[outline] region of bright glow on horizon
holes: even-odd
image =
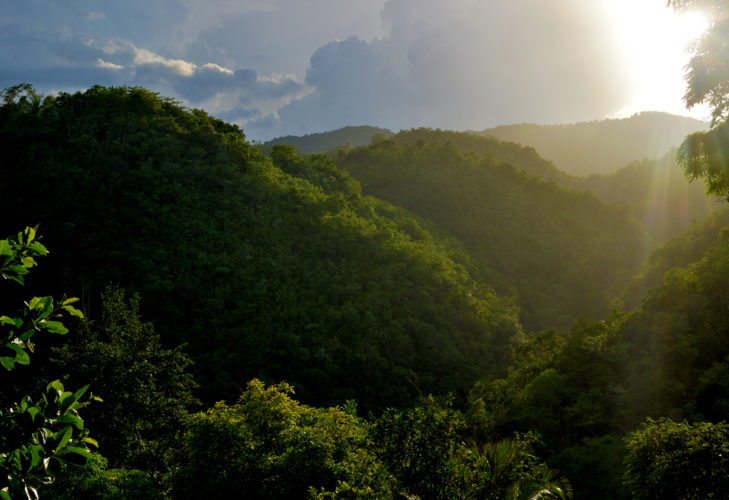
[[[689,59],[688,45],[706,30],[708,23],[704,16],[697,12],[687,12],[679,14],[666,6],[663,0],[654,1],[638,0],[611,0],[609,8],[616,28],[616,38],[618,44],[627,56],[631,70],[630,80],[633,86],[635,98],[632,102],[614,113],[614,117],[625,117],[641,111],[664,111],[705,120],[709,119],[710,113],[707,106],[696,106],[690,110],[686,109],[682,99],[685,91],[684,68]]]

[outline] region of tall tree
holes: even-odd
[[[729,63],[729,5],[723,0],[669,0],[668,4],[677,10],[698,9],[702,11],[709,21],[709,26],[703,36],[694,42],[690,48],[692,56],[686,68],[686,81],[687,85],[684,101],[688,109],[700,104],[707,104],[711,107],[712,117],[712,126],[710,130],[689,135],[684,141],[676,157],[690,179],[704,178],[708,192],[729,198]]]

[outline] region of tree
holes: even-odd
[[[285,383],[267,387],[260,380],[252,380],[236,404],[230,405],[220,402],[206,412],[191,416],[185,441],[187,454],[179,469],[174,486],[174,497],[179,498],[306,498],[307,494],[319,498],[392,498],[393,479],[381,462],[370,452],[372,446],[365,424],[354,415],[356,408],[351,403],[344,407],[319,409],[300,404],[292,398],[293,388]]]
[[[729,6],[722,0],[669,0],[668,4],[679,10],[698,8],[706,15],[709,21],[709,27],[701,38],[695,41],[691,47],[692,56],[686,68],[686,81],[687,85],[684,101],[688,109],[696,105],[705,103],[710,105],[712,112],[712,126],[710,130],[689,135],[684,141],[677,154],[677,160],[691,180],[701,178],[705,180],[708,192],[729,198],[729,63]]]
[[[66,391],[60,380],[54,380],[47,385],[44,393],[35,401],[28,395],[9,408],[0,408],[0,499],[26,498],[33,499],[38,497],[37,489],[41,484],[51,482],[65,464],[83,463],[91,455],[87,445],[95,445],[77,411],[83,406],[81,399],[88,389],[88,384],[75,392]],[[12,371],[19,365],[28,365],[34,348],[32,337],[41,332],[64,334],[69,332],[57,318],[64,312],[79,317],[84,317],[72,304],[79,299],[65,297],[57,303],[51,296],[33,298],[24,304],[21,317],[0,316],[0,330],[5,341],[0,357],[0,362],[5,370]],[[0,276],[23,285],[30,268],[36,266],[35,257],[47,255],[47,250],[38,240],[35,229],[27,228],[16,236],[0,240]]]
[[[691,499],[724,498],[729,488],[729,425],[724,423],[714,424],[705,422],[693,424],[675,422],[665,419],[655,421],[649,419],[627,439],[628,456],[625,461],[627,466],[625,481],[632,489],[634,498],[676,498]]]
[[[110,285],[102,295],[102,314],[99,323],[84,320],[61,347],[55,349],[55,363],[71,382],[86,381],[104,398],[104,404],[95,405],[86,411],[86,418],[98,439],[101,451],[111,467],[139,469],[157,479],[166,472],[175,452],[180,448],[188,408],[197,403],[192,393],[196,385],[187,370],[191,361],[181,348],[165,349],[152,324],[143,322],[139,314],[140,300],[138,294],[127,298],[124,290]]]

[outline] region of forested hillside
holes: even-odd
[[[676,162],[676,146],[680,143],[680,139],[661,152],[658,159],[646,159],[640,156],[633,158],[625,163],[612,165],[610,174],[594,174],[584,177],[569,175],[541,156],[535,149],[491,136],[485,136],[469,133],[420,128],[400,132],[389,137],[399,144],[436,142],[441,143],[449,142],[463,153],[471,153],[514,166],[528,174],[550,180],[561,186],[582,191],[590,191],[604,202],[617,204],[626,208],[630,216],[641,223],[648,249],[654,249],[690,226],[694,221],[701,220],[721,204],[720,200],[706,194],[704,185],[699,182],[688,182]],[[342,157],[355,146],[351,143],[340,142],[326,153],[336,159]],[[621,135],[634,133],[636,125],[627,120],[619,120],[614,125]],[[309,136],[286,138],[291,145],[297,145],[307,152]],[[332,144],[341,139],[339,130],[322,135],[326,144]],[[595,157],[587,149],[580,161],[585,164],[591,164]],[[370,139],[376,142],[388,138],[385,134],[375,135]],[[650,127],[652,123],[641,123],[645,127]],[[573,152],[576,160],[579,152]],[[372,141],[361,141],[365,145]],[[639,135],[647,133],[642,129]]]
[[[426,142],[427,138],[458,138],[478,144],[478,138],[427,131],[412,131],[395,135],[393,139],[353,150],[338,159],[338,164],[363,184],[364,192],[403,207],[435,223],[441,231],[461,241],[478,265],[481,277],[504,293],[514,294],[522,310],[524,323],[532,330],[558,325],[567,326],[579,316],[598,318],[608,313],[612,302],[637,270],[642,258],[643,244],[641,232],[624,211],[614,206],[606,206],[590,193],[572,191],[524,172],[489,155],[482,157],[461,153],[452,142]],[[509,144],[497,144],[504,149],[523,156],[523,151]]]
[[[670,149],[678,146],[688,134],[708,128],[708,124],[694,119],[656,112],[644,112],[628,118],[577,123],[568,125],[546,125],[524,124],[502,126],[481,131],[481,135],[492,136],[535,148],[542,156],[554,162],[558,168],[572,175],[581,176],[588,176],[592,174],[608,174],[634,161],[661,157]]]
[[[715,196],[706,195],[706,186],[701,182],[689,182],[676,162],[676,150],[673,148],[658,159],[635,161],[609,175],[592,175],[586,178],[575,178],[572,185],[577,189],[590,191],[607,203],[614,203],[628,208],[630,214],[641,223],[646,232],[650,248],[655,248],[687,229],[694,222],[704,219],[713,211],[721,207],[724,201]]]
[[[386,137],[390,136],[393,133],[387,129],[369,126],[349,126],[329,132],[308,134],[303,136],[286,136],[273,139],[263,144],[265,150],[269,151],[274,145],[288,145],[296,147],[300,153],[325,153],[339,146],[360,146],[369,144],[374,135],[381,134]]]
[[[418,391],[440,394],[464,389],[481,374],[506,369],[509,343],[520,331],[516,308],[468,275],[468,260],[431,235],[410,215],[388,203],[360,195],[360,185],[323,156],[302,158],[287,150],[269,160],[248,143],[239,129],[196,111],[190,112],[143,89],[108,89],[97,87],[81,94],[6,103],[0,110],[0,130],[3,213],[0,232],[11,234],[24,225],[40,224],[48,245],[56,250],[35,282],[46,291],[81,296],[91,311],[97,309],[98,294],[111,282],[141,294],[143,316],[153,322],[167,345],[185,344],[195,363],[195,374],[205,401],[236,397],[249,378],[292,382],[304,400],[321,404],[355,398],[365,409],[411,403]]]
[[[302,155],[291,145],[261,146],[249,143],[241,129],[141,88],[103,88],[42,98],[27,84],[4,90],[0,110],[0,236],[1,309],[3,390],[0,394],[0,492],[23,499],[33,487],[50,499],[103,498],[540,498],[652,498],[655,491],[686,491],[698,484],[718,498],[726,480],[729,427],[722,423],[729,407],[729,235],[727,210],[718,210],[643,259],[649,248],[713,206],[667,170],[673,159],[635,163],[612,175],[573,179],[531,149],[500,140],[440,130],[414,129],[324,154]],[[656,185],[653,201],[643,200],[645,185]]]

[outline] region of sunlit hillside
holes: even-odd
[[[577,123],[568,125],[546,125],[524,124],[500,126],[477,132],[482,135],[489,135],[533,147],[545,158],[554,162],[557,167],[571,175],[586,176],[593,174],[608,174],[634,161],[646,158],[651,159],[663,156],[667,151],[680,145],[685,136],[693,132],[708,129],[708,124],[695,119],[658,112],[644,112],[628,118]]]

